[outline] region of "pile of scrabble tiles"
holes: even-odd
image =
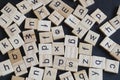
[[[14,75],[11,75],[11,79],[9,80],[56,80],[56,77],[58,76],[60,80],[103,80],[103,71],[114,73],[118,74],[119,70],[120,52],[120,45],[113,41],[110,37],[113,34],[120,28],[120,8],[119,8],[115,18],[113,18],[107,22],[106,22],[99,28],[103,33],[106,37],[101,41],[100,46],[110,53],[109,54],[115,58],[117,60],[106,59],[105,57],[97,56],[92,55],[92,50],[94,46],[96,46],[97,43],[101,35],[91,30],[95,23],[100,24],[104,22],[104,20],[108,17],[99,9],[94,10],[89,16],[87,7],[90,6],[96,2],[93,0],[79,0],[80,4],[74,9],[61,0],[24,0],[15,5],[14,7],[11,3],[8,2],[1,10],[2,14],[0,17],[0,24],[1,28],[3,28],[8,35],[9,36],[1,40],[0,41],[0,50],[2,54],[3,55],[7,54],[9,58],[4,61],[0,62],[0,76],[4,76],[9,75],[14,72]],[[73,35],[67,35],[64,33],[64,29],[62,25],[61,24],[62,22],[68,25],[72,30]],[[27,17],[24,15],[30,13],[28,12],[33,11],[37,18]],[[78,71],[78,67],[85,67],[89,68],[88,75],[86,70],[84,70]],[[67,71],[62,74],[57,75],[58,70],[63,71]],[[24,31],[21,30],[19,26],[22,24],[24,24]],[[21,47],[24,51],[25,55],[24,56],[20,49]],[[52,12],[48,10],[46,6],[47,6],[53,10]],[[55,41],[60,39],[64,39],[65,40],[63,42],[59,41]],[[20,77],[25,74],[29,74],[28,75],[27,77]],[[85,41],[83,42],[79,42],[78,39],[82,39]],[[54,23],[54,26],[50,25]],[[29,68],[30,70],[27,69]]]

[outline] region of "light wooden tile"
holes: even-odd
[[[26,80],[22,77],[14,76],[13,75],[11,80]]]
[[[98,69],[90,68],[89,71],[89,80],[103,80],[103,70],[102,69]]]
[[[5,38],[1,40],[0,43],[0,51],[3,53],[1,54],[5,54],[9,51],[13,49],[13,48],[8,39],[6,38]]]
[[[24,80],[33,80],[35,79],[27,78]]]
[[[85,70],[81,70],[81,71],[74,73],[75,80],[89,80],[87,73]]]
[[[117,15],[120,15],[120,4],[117,11]]]
[[[53,37],[52,32],[40,32],[39,35],[40,43],[52,43],[53,41]]]
[[[52,27],[52,29],[53,39],[56,40],[64,38],[65,36],[63,28],[63,26],[58,26],[56,27]]]
[[[74,15],[70,14],[65,20],[64,22],[69,26],[74,29],[76,28],[76,25],[77,27],[80,22],[80,20],[76,17]]]
[[[106,66],[105,71],[113,73],[117,73],[115,74],[119,73],[119,61],[118,61],[107,59],[106,62]]]
[[[88,12],[88,9],[80,5],[78,5],[73,13],[73,15],[74,15],[79,18],[82,19],[83,19]]]
[[[64,17],[59,13],[55,10],[55,12],[54,10],[48,18],[50,20],[56,25],[59,25],[64,19]]]
[[[46,67],[45,70],[43,78],[43,80],[56,80],[57,73],[57,69],[51,68]]]
[[[92,51],[93,47],[91,44],[80,42],[79,45],[79,54],[87,55],[91,56],[89,55],[92,55]]]
[[[47,20],[39,20],[38,23],[38,31],[50,31],[51,27],[51,21]]]
[[[71,72],[66,72],[64,73],[59,75],[60,80],[68,80],[66,79],[70,80],[74,80],[73,76],[72,76]]]
[[[95,46],[100,36],[101,35],[97,33],[90,30],[89,30],[84,40],[84,41],[89,43],[93,45],[94,46]]]
[[[107,15],[102,12],[98,7],[91,15],[96,21],[99,25],[100,24],[107,18]]]
[[[109,37],[110,36],[116,32],[116,29],[108,22],[104,23],[100,28],[100,29],[105,35]]]
[[[24,46],[24,42],[23,39],[19,36],[21,35],[15,35],[10,38],[9,39],[10,42],[15,49],[16,49],[22,46],[23,44]]]
[[[92,5],[96,2],[93,0],[79,0],[79,2],[83,5],[81,6],[87,7]]]
[[[24,40],[25,43],[34,42],[38,41],[36,39],[35,31],[33,30],[25,30],[27,31],[22,31],[22,33]]]
[[[54,0],[39,0],[45,5],[46,5],[52,2]]]
[[[44,71],[43,69],[35,67],[31,67],[28,77],[35,80],[42,80],[43,75]]]

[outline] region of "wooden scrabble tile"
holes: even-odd
[[[81,22],[84,27],[88,30],[92,28],[92,27],[95,23],[96,22],[91,16],[87,15],[82,19],[82,21]]]
[[[35,79],[27,78],[24,80],[33,80]]]
[[[5,32],[9,35],[7,36],[11,37],[17,34],[21,33],[21,31],[18,26],[14,23],[14,24],[11,25],[5,29]]]
[[[47,20],[39,20],[38,23],[38,31],[50,31],[51,27],[51,21]]]
[[[22,60],[22,55],[19,48],[18,49],[12,50],[8,52],[8,54],[11,64],[13,64]]]
[[[25,23],[25,29],[37,29],[38,27],[38,19],[36,18],[26,18]]]
[[[39,0],[45,5],[46,5],[53,1],[54,0]]]
[[[54,56],[54,59],[53,68],[61,70],[65,70],[66,64],[66,58],[64,57],[58,56]]]
[[[11,19],[4,14],[3,13],[0,17],[0,26],[5,29],[6,28],[13,22]]]
[[[15,35],[10,38],[9,39],[10,42],[15,49],[16,49],[22,46],[23,44],[24,46],[24,42],[23,39],[19,36],[21,35]]]
[[[81,70],[81,71],[74,73],[75,80],[89,80],[88,76],[85,70]]]
[[[40,32],[39,35],[40,43],[52,43],[53,41],[53,37],[52,32]]]
[[[39,54],[52,54],[52,44],[41,44],[40,42],[39,47]]]
[[[116,30],[109,22],[107,22],[103,24],[100,28],[100,29],[105,35],[109,37],[110,36],[117,31]]]
[[[53,56],[49,54],[39,54],[39,66],[42,67],[51,67],[53,64],[52,65],[53,61]]]
[[[64,57],[73,59],[77,59],[78,57],[78,48],[73,46],[65,46],[65,53]]]
[[[13,75],[11,80],[26,80],[22,77],[14,76]]]
[[[74,15],[79,18],[82,19],[83,19],[88,12],[88,9],[80,5],[78,5],[73,13],[73,15]]]
[[[84,40],[84,41],[89,43],[93,45],[94,46],[95,46],[100,36],[101,35],[97,33],[90,30],[89,30]]]
[[[42,80],[43,75],[44,71],[43,69],[35,67],[31,67],[28,77],[35,80]]]
[[[99,24],[101,24],[107,17],[107,15],[102,12],[98,7],[91,15],[97,22]]]
[[[34,30],[25,30],[27,31],[22,31],[23,36],[25,43],[34,42],[36,42],[36,36]]]
[[[27,68],[38,65],[38,60],[36,54],[27,54],[27,55],[23,57],[25,63]]]
[[[89,71],[89,80],[103,80],[103,70],[101,69],[90,68]]]
[[[64,43],[62,42],[54,42],[52,45],[52,55],[64,55],[65,52],[63,51],[65,50],[64,47]]]
[[[36,42],[29,42],[31,43],[27,43],[23,45],[23,49],[24,49],[26,55],[29,54],[34,54],[38,52],[38,48],[37,47]]]
[[[79,57],[79,66],[86,67],[90,67],[91,62],[92,58],[92,56],[84,55],[80,54]]]
[[[93,56],[92,57],[92,61],[90,66],[92,67],[101,69],[105,69],[106,58],[105,57]]]
[[[116,43],[114,41],[107,37],[103,38],[105,39],[100,43],[101,48],[102,47],[109,52],[113,51],[112,50],[116,45]]]
[[[56,80],[57,73],[57,69],[51,68],[46,67],[45,70],[43,78],[43,80]]]
[[[50,14],[46,7],[44,6],[39,7],[38,9],[34,10],[35,15],[40,19],[40,20],[46,18],[49,14],[50,16]]]
[[[117,15],[120,15],[120,6],[119,6],[117,11]]]
[[[59,26],[55,27],[52,27],[52,29],[53,39],[56,40],[64,38],[65,33],[64,35],[64,33],[63,26]]]
[[[29,10],[30,12],[32,8],[28,2],[24,0],[25,1],[22,1],[17,4],[16,5],[18,9],[19,9],[21,13],[25,14],[29,12]]]
[[[70,80],[74,80],[73,76],[72,76],[71,72],[66,72],[64,73],[59,75],[60,80],[66,80],[66,79]]]
[[[80,20],[76,17],[74,15],[70,14],[65,20],[64,22],[69,26],[74,29],[75,27],[76,29],[76,25],[77,27],[80,22]]]
[[[89,55],[92,55],[92,51],[93,47],[91,44],[80,42],[79,45],[79,54],[87,55],[91,56]]]
[[[13,72],[12,64],[11,63],[9,59],[8,60],[2,61],[0,64],[0,70],[2,74],[2,76],[8,75],[9,74]]]
[[[0,41],[0,50],[2,53],[3,54],[4,54],[13,49],[13,48],[8,39],[6,38],[4,38],[4,39]]]
[[[81,6],[87,7],[92,5],[96,2],[93,0],[79,0],[79,2],[83,5]]]
[[[65,35],[65,45],[68,46],[73,46],[77,47],[78,41],[78,37],[70,35]]]

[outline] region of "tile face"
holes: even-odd
[[[46,5],[53,1],[54,0],[39,0],[45,5]]]
[[[26,80],[22,77],[14,76],[13,75],[11,80]]]
[[[3,54],[4,54],[13,49],[13,48],[8,39],[6,38],[4,38],[4,39],[0,41],[0,50],[2,53]]]
[[[101,35],[90,30],[89,31],[86,36],[84,40],[85,41],[93,45],[94,46],[95,46],[100,36]]]
[[[118,61],[107,59],[106,62],[106,66],[105,71],[113,73],[118,73],[119,71],[119,61]]]
[[[117,11],[117,15],[120,15],[120,6],[119,6]]]
[[[97,22],[97,23],[101,24],[107,17],[107,15],[102,12],[98,7],[91,15]]]
[[[29,78],[36,80],[42,80],[43,75],[44,71],[43,69],[35,67],[31,67],[29,75]]]
[[[96,2],[93,0],[79,0],[79,2],[83,5],[81,6],[87,7],[92,5]]]
[[[73,76],[72,76],[71,72],[66,72],[60,75],[59,76],[60,80],[68,80],[66,79],[70,80],[74,80]]]
[[[64,19],[64,17],[59,13],[55,10],[55,11],[51,13],[51,15],[47,18],[50,20],[56,25],[59,25]]]

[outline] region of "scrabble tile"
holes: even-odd
[[[78,37],[70,35],[65,35],[65,45],[68,46],[73,46],[77,47],[78,41]]]
[[[107,37],[106,36],[100,44],[101,48],[102,47],[109,52],[113,51],[112,50],[116,45],[116,43],[114,41]]]
[[[56,80],[57,73],[57,69],[51,68],[46,67],[45,70],[43,78],[43,80],[50,80],[48,79],[52,80]]]
[[[27,68],[38,65],[38,60],[36,54],[27,54],[27,55],[23,57],[25,63]]]
[[[79,18],[82,19],[83,19],[88,12],[88,9],[80,5],[78,5],[73,13],[73,15],[74,15]]]
[[[74,15],[70,14],[65,20],[64,22],[69,26],[74,29],[75,27],[76,29],[76,25],[77,27],[80,22],[80,20],[76,17]]]
[[[14,76],[13,75],[11,80],[26,80],[22,77]]]
[[[61,14],[56,11],[53,11],[49,17],[47,18],[50,20],[56,25],[59,25],[64,19],[64,18]]]
[[[78,64],[79,60],[77,59],[75,59],[67,58],[66,65],[66,70],[74,72],[77,72],[78,70]]]
[[[80,42],[79,45],[79,54],[87,55],[91,56],[89,55],[92,55],[92,51],[93,47],[91,44]]]
[[[23,28],[28,29],[37,29],[38,27],[38,19],[36,18],[26,18],[25,21],[25,27]]]
[[[79,2],[83,5],[81,6],[87,7],[92,5],[96,2],[93,0],[79,0]]]
[[[23,49],[24,49],[26,55],[29,54],[34,54],[38,52],[38,48],[37,47],[36,42],[29,42],[31,43],[27,43],[23,45]]]
[[[24,80],[33,80],[35,79],[27,78]]]
[[[4,38],[4,39],[0,41],[0,52],[1,50],[2,54],[5,54],[9,51],[13,49],[13,48],[8,39],[6,38]]]
[[[110,36],[116,32],[116,29],[108,22],[104,23],[100,28],[100,29],[105,35],[109,37]]]
[[[25,43],[34,42],[36,42],[36,36],[34,30],[25,30],[27,31],[22,31],[23,36]]]
[[[52,54],[52,44],[41,44],[40,42],[39,47],[39,54]]]
[[[0,17],[0,26],[5,29],[6,28],[13,22],[11,19],[4,14],[3,13]]]
[[[28,73],[27,68],[23,60],[22,60],[18,62],[17,62],[13,64],[12,63],[13,69],[14,71],[16,76],[20,76],[24,74]]]
[[[40,19],[40,20],[46,18],[49,14],[50,16],[50,14],[46,7],[44,6],[39,7],[38,9],[34,10],[35,15]]]
[[[74,73],[75,80],[89,80],[88,76],[85,70],[81,70],[81,71]]]
[[[29,10],[30,12],[32,8],[28,2],[24,0],[25,1],[22,1],[17,4],[16,5],[18,9],[19,9],[21,13],[25,14],[29,12]]]
[[[79,57],[79,66],[86,67],[90,67],[90,66],[92,60],[92,56],[84,55],[80,54]]]
[[[93,45],[94,46],[95,46],[100,36],[101,35],[97,33],[90,30],[89,30],[84,40],[84,41],[89,43]]]
[[[103,70],[102,69],[98,69],[90,68],[89,71],[89,80],[103,80]]]
[[[44,71],[43,69],[35,67],[31,67],[28,77],[35,80],[42,80],[43,75]]]
[[[52,43],[53,41],[53,37],[52,32],[40,32],[39,35],[40,43]]]
[[[51,27],[51,21],[47,20],[39,20],[38,23],[38,31],[50,31]]]
[[[119,6],[117,11],[117,15],[120,15],[120,6]]]
[[[73,46],[65,46],[65,53],[64,57],[66,58],[77,59],[78,57],[78,48]]]
[[[53,68],[61,70],[65,70],[66,64],[66,58],[64,57],[58,56],[54,56],[54,59]]]
[[[43,4],[46,5],[52,2],[54,0],[39,0],[42,1]]]
[[[91,67],[102,69],[105,69],[106,58],[105,57],[93,56],[92,57]]]
[[[17,34],[21,33],[21,31],[18,26],[14,23],[14,24],[11,25],[5,29],[5,32],[9,35],[7,36],[11,37]]]
[[[68,80],[66,79],[70,80],[74,80],[73,76],[72,76],[71,72],[66,72],[64,73],[59,75],[60,80]]]
[[[2,76],[8,75],[9,74],[13,72],[13,70],[10,60],[8,59],[9,60],[2,61],[0,64],[0,70],[2,74]]]
[[[15,49],[16,49],[22,46],[23,44],[24,46],[24,42],[23,39],[19,36],[21,35],[15,35],[10,38],[9,39],[10,42],[14,48]]]
[[[52,27],[52,29],[53,39],[56,40],[64,38],[65,33],[64,35],[64,33],[63,26],[59,26],[55,27]]]
[[[113,73],[117,73],[115,74],[119,73],[119,61],[118,61],[107,59],[106,62],[106,66],[105,71]]]
[[[84,27],[88,30],[92,28],[92,27],[95,23],[96,22],[91,16],[87,15],[82,19],[82,21],[81,22]]]
[[[22,55],[19,48],[18,49],[12,50],[8,52],[8,54],[11,64],[13,64],[22,60]]]
[[[50,67],[54,64],[51,63],[53,63],[52,59],[53,61],[53,56],[49,54],[39,54],[39,66],[42,67]]]
[[[101,24],[107,17],[107,15],[102,12],[98,7],[91,15],[97,22],[99,24]]]

